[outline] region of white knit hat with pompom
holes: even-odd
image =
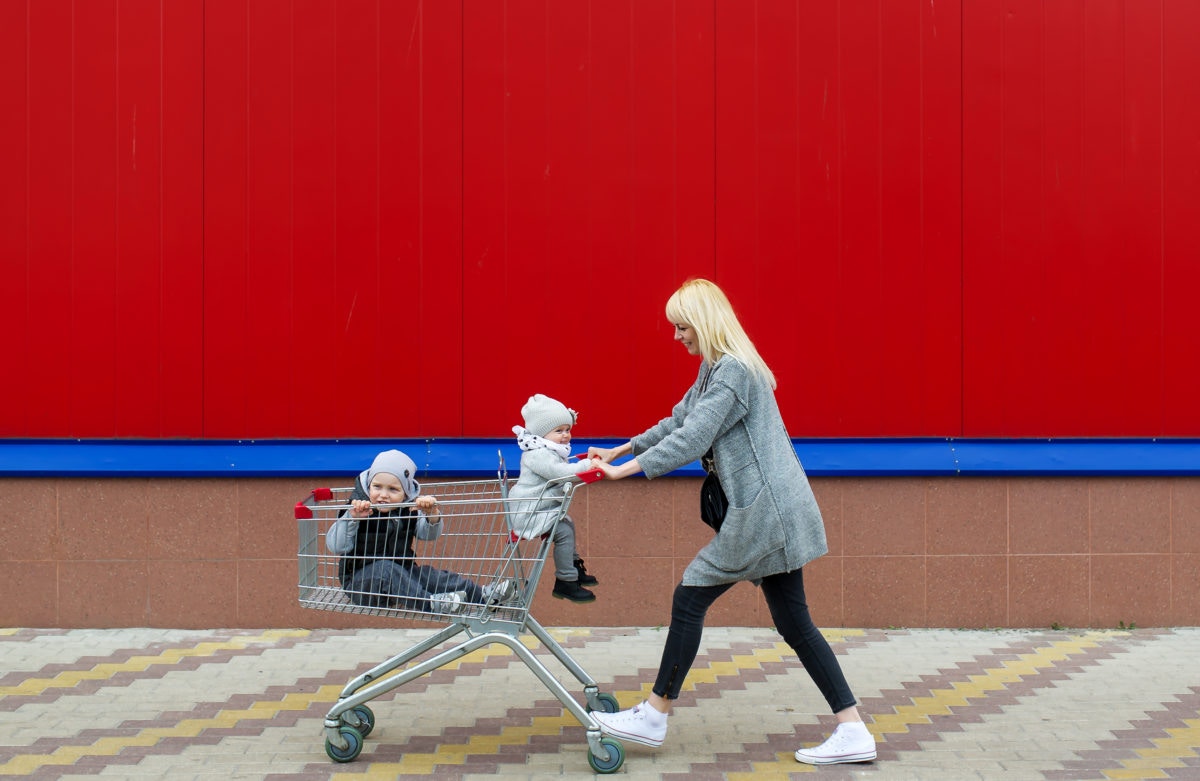
[[[540,394],[531,396],[521,410],[525,429],[536,436],[544,437],[556,428],[563,425],[574,426],[577,418],[577,413],[553,398]]]

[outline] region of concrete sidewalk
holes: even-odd
[[[129,779],[271,779],[278,781],[381,778],[528,779],[593,777],[584,729],[512,651],[502,645],[486,647],[371,702],[377,723],[357,761],[335,765],[326,755],[323,717],[349,680],[428,636],[434,629],[206,631],[0,629],[0,774],[50,779],[85,775]],[[769,629],[711,628],[676,709],[665,746],[656,750],[626,743],[625,763],[614,777],[657,779],[955,779],[1200,779],[1200,629],[1096,631],[827,630],[879,744],[875,763],[814,768],[795,763],[792,751],[825,739],[833,719],[799,662]],[[663,629],[564,628],[551,631],[576,661],[625,707],[639,701],[653,676],[665,636]],[[545,649],[529,640],[539,659],[573,693],[582,689]]]

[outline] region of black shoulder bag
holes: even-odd
[[[728,508],[728,500],[715,469],[715,461],[711,447],[701,458],[701,463],[706,472],[706,476],[702,484],[700,496],[700,515],[702,520],[716,532],[719,532]],[[705,379],[701,390],[702,394],[706,388],[712,368]]]
[[[719,532],[728,508],[728,500],[718,477],[710,450],[701,460],[707,474],[702,484],[700,496],[700,511],[701,519],[716,532]]]

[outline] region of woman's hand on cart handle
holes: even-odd
[[[598,468],[600,462],[598,458],[587,453],[575,454],[575,458],[581,461],[587,460],[590,469],[576,473],[575,477],[585,484],[595,482],[603,479],[604,475],[602,471]]]
[[[590,469],[576,473],[576,477],[585,484],[595,482],[603,479],[604,475],[603,471],[599,467],[603,462],[596,457],[585,454],[580,454],[576,456],[581,461],[586,460]]]
[[[595,465],[597,470],[602,473],[603,477],[607,479],[617,479],[614,475],[615,468],[611,465],[599,459],[595,459],[593,462]]]
[[[593,462],[603,474],[605,479],[612,480],[618,480],[641,472],[641,467],[636,459],[630,459],[615,465],[597,459]]]
[[[604,448],[592,446],[588,448],[588,457],[598,459],[606,463],[610,463],[616,458],[629,451],[628,446],[624,446],[612,448]]]

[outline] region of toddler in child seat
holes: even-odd
[[[534,394],[521,409],[524,425],[512,428],[522,452],[519,478],[510,490],[508,498],[529,500],[522,502],[513,502],[513,530],[523,538],[532,539],[547,533],[554,526],[553,538],[556,578],[552,596],[582,603],[595,601],[595,594],[585,586],[596,585],[599,580],[587,573],[583,560],[576,554],[574,521],[568,516],[563,516],[554,527],[565,489],[565,483],[547,487],[548,481],[582,473],[596,468],[590,459],[572,462],[570,458],[571,430],[577,419],[577,413],[557,400],[541,394]]]
[[[422,496],[419,483],[415,479],[416,465],[405,453],[394,449],[379,453],[368,468],[358,476],[350,504],[326,533],[326,546],[331,553],[340,555],[339,576],[343,588],[354,604],[366,607],[399,607],[410,610],[454,613],[462,610],[465,603],[483,604],[508,601],[516,587],[509,581],[494,587],[482,587],[460,574],[419,564],[414,554],[413,539],[434,540],[440,535],[442,526],[436,497]],[[410,506],[385,508],[377,505],[402,504]]]

